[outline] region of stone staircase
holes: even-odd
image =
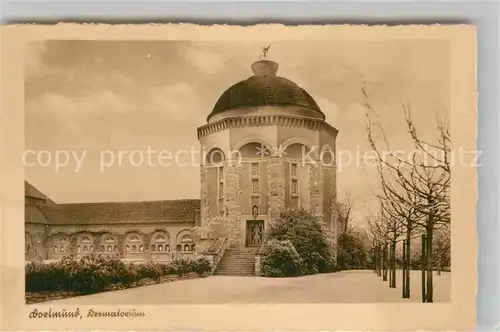
[[[215,271],[213,275],[240,276],[255,276],[255,257],[259,249],[260,248],[241,248],[239,249],[227,249],[224,254]]]

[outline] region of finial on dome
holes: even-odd
[[[255,76],[276,76],[277,71],[279,66],[276,62],[267,59],[267,58],[271,44],[267,46],[261,48],[262,52],[261,56],[260,56],[258,61],[254,62],[252,65],[252,70]]]
[[[260,58],[261,59],[266,59],[271,46],[271,45],[270,43],[267,47],[263,47],[261,48],[262,50],[262,54]]]

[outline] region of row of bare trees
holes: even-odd
[[[390,287],[396,287],[396,245],[403,241],[403,286],[403,297],[410,297],[411,245],[415,238],[425,234],[424,249],[422,253],[425,274],[424,302],[433,302],[433,273],[435,264],[436,250],[440,250],[446,245],[435,239],[435,232],[449,232],[450,220],[450,184],[451,180],[450,137],[446,121],[437,120],[435,140],[425,140],[419,135],[412,119],[411,108],[407,105],[402,105],[408,137],[413,145],[413,151],[403,156],[392,149],[388,138],[381,124],[375,120],[378,116],[371,104],[369,95],[365,86],[361,90],[364,100],[364,107],[366,112],[368,141],[375,155],[375,163],[380,179],[380,188],[375,194],[380,203],[380,212],[375,216],[370,216],[368,222],[375,251],[388,252],[384,249],[389,246],[388,259],[384,260],[385,265],[390,265]]]

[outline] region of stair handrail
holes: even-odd
[[[213,259],[212,260],[212,267],[213,271],[215,270],[217,266],[225,252],[227,248],[227,238],[218,238],[209,248],[207,251],[207,254],[211,255]]]

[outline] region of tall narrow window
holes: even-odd
[[[251,166],[251,181],[252,195],[259,195],[260,193],[260,185],[259,181],[260,176],[259,163],[252,163]]]
[[[218,175],[219,195],[219,199],[223,199],[224,197],[224,169],[223,167],[219,167],[218,170]]]
[[[259,169],[259,164],[257,163],[252,163],[251,167],[252,173],[252,177],[259,177],[260,174]]]
[[[292,197],[298,197],[299,193],[299,189],[298,170],[298,164],[296,163],[291,163],[290,166],[290,176],[291,180],[290,187],[290,193]]]
[[[259,194],[259,180],[257,179],[252,179],[252,194]]]
[[[292,163],[291,166],[291,176],[294,178],[298,177],[297,176],[297,165],[296,163]]]
[[[298,196],[298,180],[296,179],[292,179],[291,182],[291,195],[294,196]]]
[[[224,180],[224,169],[221,165],[221,167],[218,167],[218,209],[220,213],[223,210],[224,204],[225,189]]]

